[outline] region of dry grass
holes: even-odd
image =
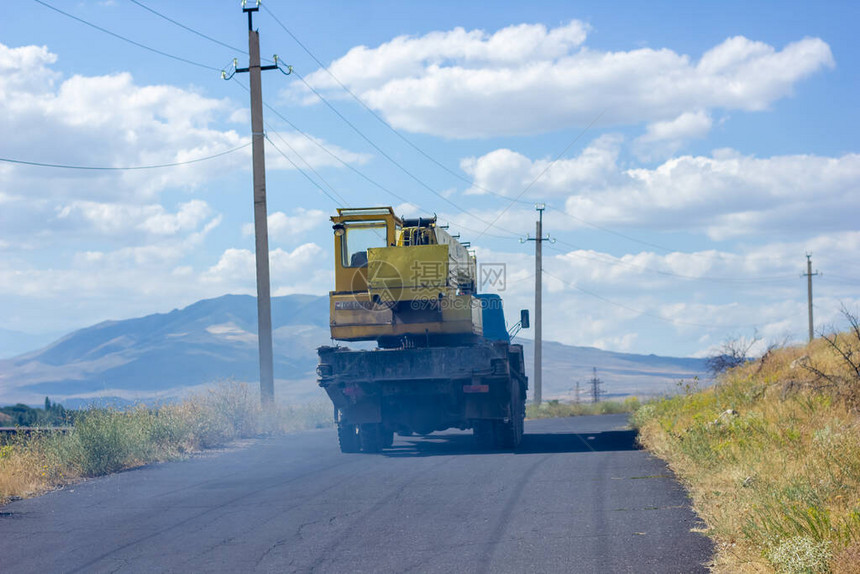
[[[0,503],[16,497],[27,497],[82,478],[96,476],[157,461],[171,460],[197,450],[219,446],[236,439],[326,426],[332,423],[331,406],[321,403],[298,406],[280,406],[265,412],[260,408],[258,394],[245,384],[225,383],[180,402],[155,408],[139,407],[123,411],[108,409],[91,409],[76,417],[74,428],[67,434],[41,434],[11,437],[0,449]]]
[[[543,401],[539,407],[533,404],[528,404],[526,408],[526,415],[528,419],[534,419],[609,414],[634,412],[639,406],[639,400],[635,397],[629,397],[622,401],[603,401],[595,403],[585,403],[561,402],[557,400]]]
[[[855,408],[860,391],[860,380],[852,379],[848,367],[826,342],[818,340],[808,346],[773,350],[760,360],[729,371],[713,388],[646,404],[634,416],[643,445],[668,461],[690,490],[694,506],[705,521],[718,549],[714,570],[721,573],[781,572],[790,573],[859,572],[860,540],[860,419]]]

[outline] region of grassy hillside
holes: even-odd
[[[685,395],[646,404],[634,416],[642,444],[666,460],[689,489],[695,506],[719,548],[713,571],[723,573],[768,572],[841,574],[860,571],[860,420],[857,409],[860,402],[860,329],[816,341],[807,346],[771,350],[760,359],[730,370],[711,388],[701,391],[691,387]]]

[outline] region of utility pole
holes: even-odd
[[[811,257],[811,253],[806,253],[807,261],[807,273],[800,275],[807,277],[808,287],[808,320],[809,340],[811,343],[814,339],[813,306],[812,283],[812,277],[821,274],[816,270],[815,274],[812,272]]]
[[[258,332],[261,401],[264,406],[271,406],[274,402],[273,352],[271,310],[266,188],[265,175],[264,138],[261,84],[261,70],[279,69],[277,65],[261,66],[260,56],[259,33],[252,28],[252,13],[259,11],[259,0],[255,7],[247,8],[243,0],[243,11],[248,16],[249,48],[249,68],[236,68],[236,73],[249,72],[251,107],[253,171],[253,197],[254,205]]]
[[[527,238],[525,241],[535,241],[535,335],[534,358],[534,403],[539,406],[542,399],[542,328],[542,241],[552,241],[549,236],[544,237],[542,233],[542,218],[545,204],[540,203],[535,205],[535,209],[539,212],[539,218],[536,224],[536,238]]]
[[[589,382],[591,384],[592,392],[592,402],[597,403],[599,402],[602,391],[601,387],[602,381],[597,377],[596,372],[596,367],[593,367],[593,376]]]
[[[578,405],[581,401],[580,400],[580,383],[581,382],[577,381],[575,387],[575,392],[574,403]]]

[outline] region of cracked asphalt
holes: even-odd
[[[13,502],[0,509],[0,571],[17,573],[136,572],[328,572],[504,573],[511,572],[572,573],[704,573],[713,549],[710,539],[695,531],[702,527],[682,489],[664,463],[635,447],[635,432],[627,430],[625,415],[603,416],[527,421],[523,444],[516,453],[474,451],[469,432],[438,433],[426,438],[396,437],[394,448],[379,455],[340,454],[333,429],[310,431],[277,438],[252,440],[240,447],[195,456],[187,460],[149,466],[73,485],[37,498]]]

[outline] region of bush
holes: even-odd
[[[72,430],[67,434],[45,432],[31,435],[12,435],[0,449],[0,502],[14,496],[24,496],[82,477],[92,477],[151,462],[169,460],[195,450],[220,446],[238,438],[248,438],[264,433],[280,433],[331,425],[332,409],[330,405],[319,403],[296,406],[278,406],[263,412],[257,395],[248,384],[227,382],[191,396],[181,402],[168,404],[155,408],[140,406],[124,411],[115,409],[93,408],[76,414]]]
[[[111,410],[91,409],[75,424],[74,432],[69,435],[72,451],[75,453],[73,463],[77,465],[83,476],[95,476],[119,470],[130,464],[132,450],[136,445],[135,439],[139,439],[130,427],[131,417]]]

